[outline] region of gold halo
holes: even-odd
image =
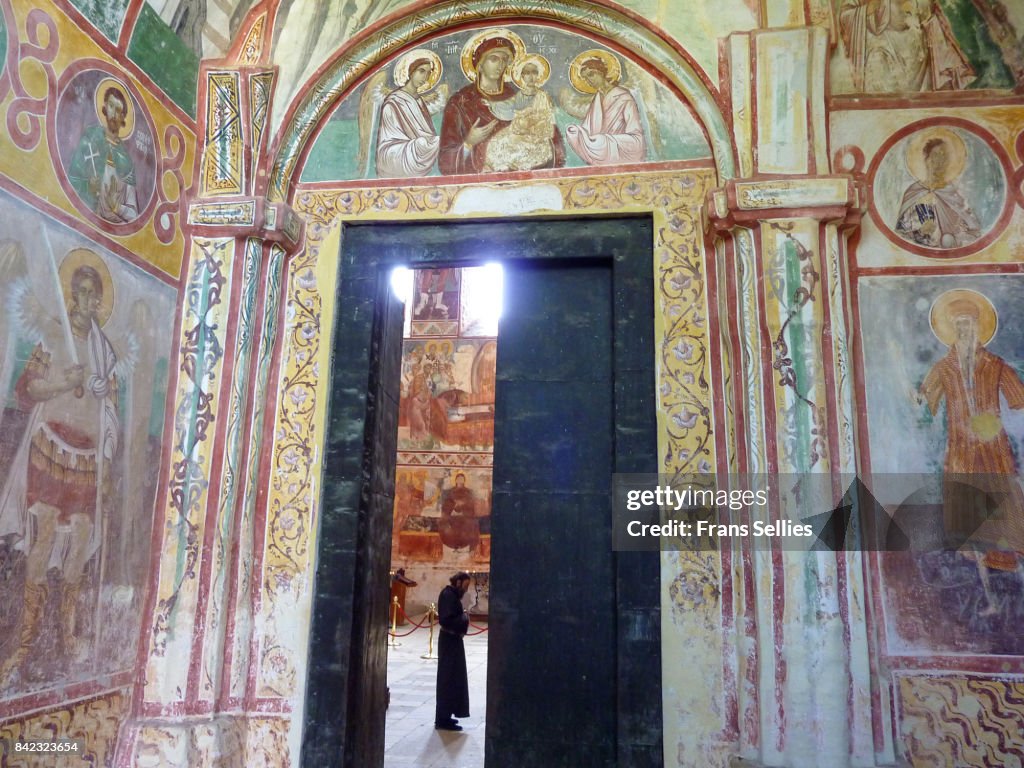
[[[105,325],[112,312],[114,296],[114,288],[108,267],[100,256],[90,249],[84,248],[77,248],[70,250],[61,263],[58,271],[65,303],[69,304],[72,296],[71,285],[71,277],[80,266],[89,266],[96,270],[100,277],[103,291],[103,295],[97,313],[96,320],[101,327]]]
[[[978,311],[978,343],[985,346],[994,336],[998,326],[998,318],[994,307],[989,299],[977,291],[966,289],[955,289],[944,292],[934,300],[930,313],[930,324],[934,334],[945,346],[952,346],[956,339],[956,331],[950,309],[954,302],[968,302]]]
[[[103,113],[103,95],[109,86],[117,87],[125,97],[126,103],[125,109],[124,126],[119,136],[120,140],[126,140],[132,135],[135,125],[134,111],[131,93],[124,83],[112,77],[106,77],[98,84],[94,96],[94,100],[97,117],[101,125],[106,127],[106,119]]]
[[[539,72],[536,87],[541,87],[547,82],[550,76],[550,63],[545,57],[539,54],[527,54],[515,61],[511,68],[511,79],[514,84],[521,89],[524,87],[521,76],[522,70],[527,64],[532,63],[537,65]]]
[[[938,127],[920,132],[912,137],[907,145],[906,154],[906,162],[909,172],[919,181],[926,185],[928,181],[928,175],[924,155],[924,147],[927,142],[934,138],[942,139],[950,149],[950,155],[947,174],[944,183],[948,183],[958,178],[963,172],[966,162],[967,149],[961,136],[948,128]]]
[[[478,47],[488,40],[500,37],[508,40],[512,43],[514,51],[513,60],[510,65],[525,55],[525,45],[520,37],[515,33],[507,29],[498,28],[485,30],[469,38],[463,48],[460,62],[462,70],[468,80],[475,83],[477,76],[477,71],[473,61],[473,56]],[[507,67],[502,79],[507,83],[511,78],[511,66]]]
[[[425,58],[430,60],[432,65],[432,71],[426,82],[416,91],[421,94],[425,93],[435,87],[441,77],[443,70],[442,61],[436,53],[428,49],[417,48],[407,52],[398,59],[393,70],[393,79],[396,86],[402,89],[407,83],[410,76],[409,68],[414,61]]]
[[[616,85],[621,78],[621,65],[617,57],[607,51],[600,49],[591,49],[580,53],[572,61],[569,68],[569,79],[575,89],[581,93],[590,94],[596,93],[596,89],[590,86],[582,76],[582,65],[584,61],[596,58],[604,62],[607,67],[607,79]]]

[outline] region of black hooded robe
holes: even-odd
[[[440,630],[438,641],[438,672],[437,677],[435,725],[447,722],[453,717],[458,718],[469,717],[469,700],[467,666],[463,638],[469,629],[469,617],[463,608],[458,590],[453,586],[446,586],[441,592],[438,599],[438,615]]]

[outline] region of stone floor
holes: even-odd
[[[438,731],[433,728],[437,661],[420,658],[427,653],[428,635],[424,628],[398,640],[401,646],[388,648],[388,683],[390,690],[390,705],[387,712],[384,768],[483,768],[486,701],[487,633],[468,636],[465,641],[472,718],[459,720],[465,731],[459,732]],[[408,624],[403,631],[411,629]]]

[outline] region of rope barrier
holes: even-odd
[[[432,602],[423,617],[424,623],[418,623],[408,614],[395,597],[391,604],[391,628],[388,632],[388,645],[395,647],[401,644],[396,639],[400,637],[408,637],[418,630],[429,627],[430,631],[430,648],[424,658],[433,658],[434,630],[434,621],[437,616],[437,611]],[[398,633],[398,615],[399,611],[413,627],[409,632]],[[477,632],[467,632],[465,637],[472,637],[476,635],[481,635],[491,628],[471,623],[468,624]]]
[[[406,613],[404,609],[400,603],[397,603],[398,608],[404,618],[410,623],[414,624],[418,628],[422,628],[426,626],[426,624],[416,622],[410,617]],[[429,608],[424,615],[424,619],[429,620],[432,612]]]

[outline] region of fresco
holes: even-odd
[[[835,0],[835,14],[841,45],[837,53],[837,76],[833,82],[833,93],[893,93],[961,90],[969,88],[1009,88],[1024,77],[1018,34],[1014,27],[1014,20],[999,0],[994,3],[980,0]]]
[[[392,568],[407,567],[418,583],[409,594],[411,602],[430,603],[453,570],[466,570],[486,576],[489,566],[497,333],[501,288],[500,268],[488,266],[467,268],[437,268],[413,270],[410,282],[412,290],[406,305],[406,337],[404,341],[396,469],[396,492],[392,546]],[[478,597],[476,611],[486,614],[486,589]]]
[[[469,31],[441,37],[420,48],[406,52],[374,74],[343,101],[316,142],[302,178],[306,181],[365,178],[407,178],[594,166],[711,157],[707,141],[692,114],[664,87],[632,62],[582,36],[547,27],[514,24],[504,28]]]
[[[71,0],[71,4],[76,8],[109,40],[116,42],[128,8],[129,0]]]
[[[0,652],[0,696],[11,697],[133,668],[136,646],[125,638],[137,638],[149,561],[149,548],[157,475],[150,470],[159,463],[170,337],[159,332],[174,315],[175,291],[80,237],[5,197],[0,200],[5,224],[0,243],[0,282],[4,299],[0,322],[0,381],[4,390],[0,428]]]
[[[922,517],[923,524],[932,526],[935,545],[916,552],[887,552],[880,556],[890,652],[1024,653],[1019,627],[1024,617],[1024,492],[1021,487],[1024,433],[1024,331],[1011,319],[1024,287],[1020,275],[862,278],[859,299],[864,344],[864,381],[868,413],[871,473],[918,474],[940,478],[944,496],[912,499],[931,517]],[[982,518],[957,495],[959,484],[981,474],[1006,479],[998,513]],[[913,535],[926,535],[918,525]],[[882,498],[888,504],[904,500]]]
[[[493,426],[496,343],[492,340],[429,339],[405,342],[403,352],[403,373],[400,406],[398,446],[400,450],[489,450],[493,443]]]
[[[140,102],[125,82],[100,69],[88,69],[72,76],[58,99],[56,125],[56,145],[63,172],[61,180],[76,206],[99,225],[117,231],[131,228],[137,221],[139,226],[154,198],[156,169],[154,133],[148,114],[139,106]]]
[[[407,564],[413,562],[455,565],[469,561],[485,566],[489,562],[490,542],[491,469],[417,467],[401,466],[396,470],[396,505],[392,560]]]
[[[916,130],[911,126],[908,133],[880,151],[873,182],[872,214],[883,233],[901,247],[926,256],[962,256],[976,251],[998,235],[994,230],[1008,204],[1006,171],[1000,158],[993,150],[994,140],[988,141],[981,130],[930,122]]]

